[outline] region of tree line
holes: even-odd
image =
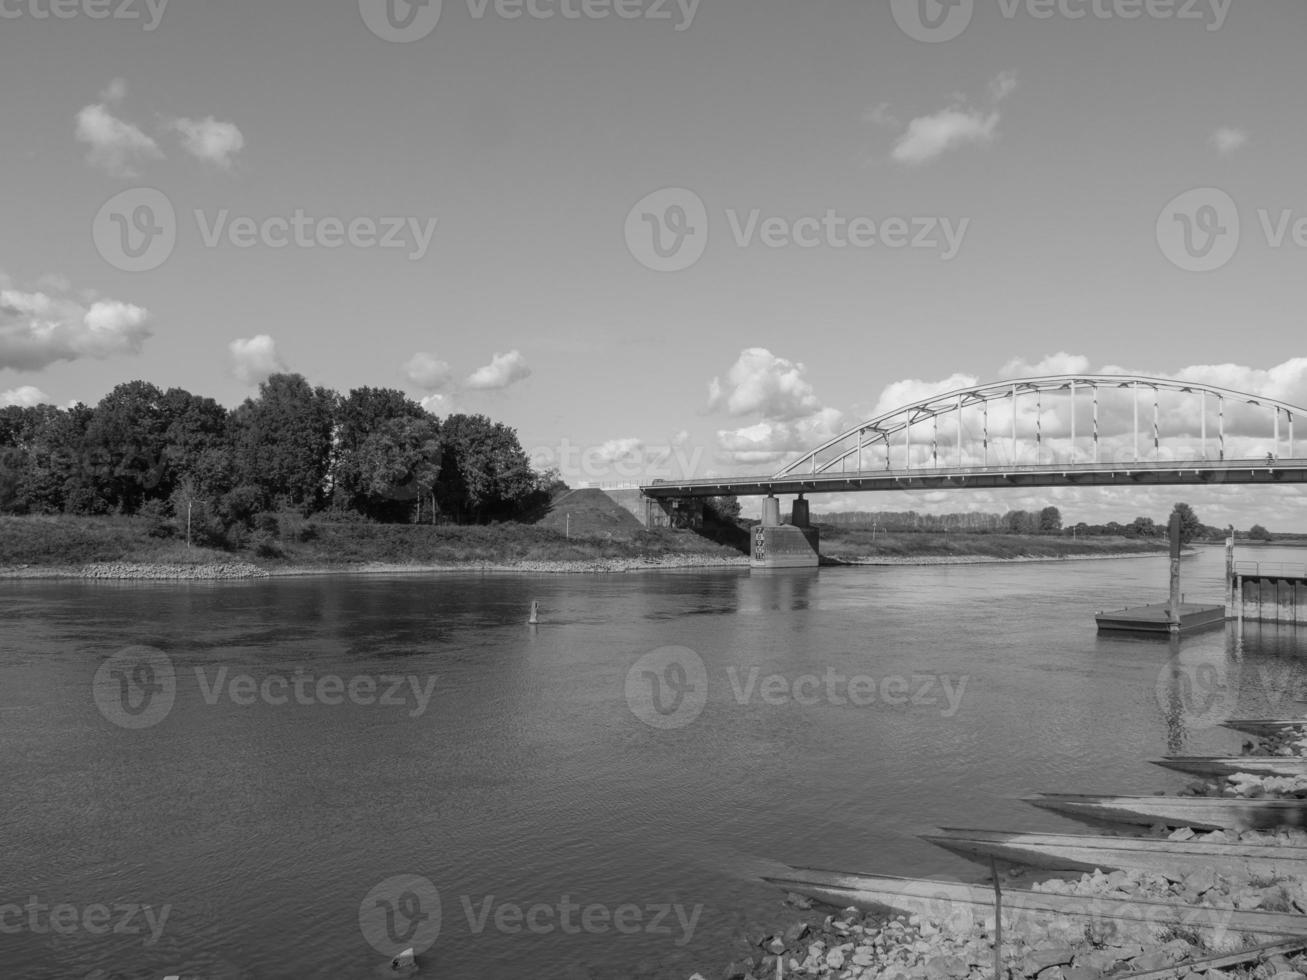
[[[329,512],[341,518],[388,522],[483,523],[520,517],[542,506],[562,485],[556,473],[536,474],[513,429],[481,415],[452,414],[441,420],[398,390],[362,386],[344,395],[310,384],[299,374],[275,374],[260,385],[258,394],[230,411],[213,399],[139,380],[118,385],[95,406],[0,408],[0,512],[12,514],[143,514],[161,523],[186,521],[202,544],[237,545],[271,515],[292,511],[304,516]]]

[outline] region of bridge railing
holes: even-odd
[[[1082,473],[1168,471],[1185,470],[1217,472],[1232,469],[1259,469],[1272,471],[1281,467],[1299,469],[1307,466],[1307,457],[1278,457],[1269,460],[1264,455],[1245,458],[1112,461],[1074,463],[1008,464],[998,463],[957,466],[926,466],[832,470],[816,473],[791,473],[784,476],[740,476],[676,480],[654,480],[649,486],[669,485],[680,486],[727,486],[734,483],[805,483],[836,482],[863,477],[898,477],[909,478],[916,476],[946,477],[952,475],[1036,473]]]

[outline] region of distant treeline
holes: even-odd
[[[1013,510],[1004,514],[972,512],[947,514],[921,514],[914,511],[902,512],[876,512],[854,511],[816,515],[814,519],[824,524],[836,526],[872,526],[889,531],[959,532],[976,533],[1060,533],[1062,529],[1062,517],[1057,507],[1050,506],[1038,511]]]
[[[815,515],[814,520],[830,526],[872,528],[894,532],[1055,534],[1083,536],[1113,536],[1129,538],[1166,538],[1168,533],[1169,518],[1159,521],[1141,516],[1128,523],[1112,522],[1101,524],[1078,523],[1067,527],[1057,506],[1049,506],[1037,511],[1012,510],[1002,514],[990,513],[921,514],[916,512],[874,512],[856,511]],[[1184,540],[1223,539],[1228,530],[1202,524],[1187,504],[1176,504],[1181,514]],[[1273,536],[1262,525],[1254,525],[1250,530],[1236,534],[1247,539],[1270,541]]]
[[[403,521],[481,523],[518,517],[540,507],[558,487],[557,475],[534,472],[514,430],[480,415],[450,415],[441,420],[398,390],[364,387],[343,394],[309,384],[300,374],[276,374],[260,385],[259,393],[231,411],[212,399],[177,388],[164,391],[142,380],[119,385],[95,406],[0,408],[0,514],[143,514],[155,521],[161,535],[189,530],[203,544],[239,546],[252,534],[275,535],[276,515],[291,512],[304,516],[329,512],[340,518]]]

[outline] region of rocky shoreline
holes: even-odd
[[[1004,910],[1001,956],[1005,980],[1088,980],[1170,969],[1175,980],[1307,980],[1307,951],[1255,955],[1237,964],[1188,970],[1186,963],[1249,949],[1270,940],[1240,934],[1223,927],[1222,911],[1238,910],[1307,915],[1307,881],[1288,876],[1271,879],[1219,874],[1210,867],[1184,874],[1165,875],[1135,870],[1071,874],[1010,870],[1009,877],[1039,876],[1027,887],[1033,891],[1080,897],[1169,903],[1185,909],[1185,926]],[[746,936],[721,975],[722,980],[768,980],[772,977],[807,977],[831,980],[993,980],[996,917],[960,903],[923,898],[919,914],[878,917],[850,908],[822,916],[820,910],[778,932]],[[1271,847],[1307,848],[1307,831],[1293,826],[1264,831],[1199,831],[1186,827],[1170,829],[1158,825],[1142,835],[1174,841],[1256,844]],[[1307,780],[1244,775],[1225,780],[1192,783],[1181,795],[1306,798]],[[1245,756],[1293,756],[1307,754],[1306,726],[1244,745]],[[812,901],[791,893],[784,901],[794,909],[813,910]],[[708,980],[701,973],[689,980]]]

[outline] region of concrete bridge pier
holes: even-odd
[[[791,524],[785,525],[780,523],[780,501],[770,494],[763,502],[762,523],[754,527],[751,546],[751,568],[758,569],[817,567],[820,561],[818,529],[810,526],[808,501],[801,496],[794,503],[791,514]]]

